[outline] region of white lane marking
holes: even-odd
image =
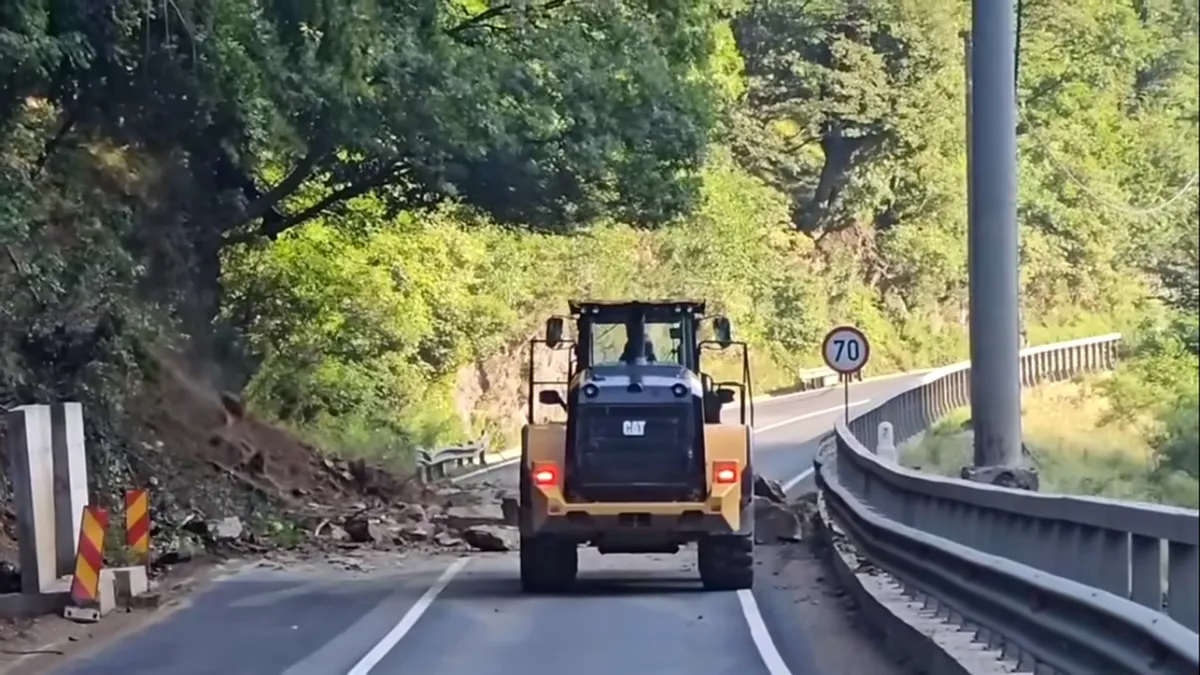
[[[781,485],[781,488],[785,494],[801,482],[814,473],[814,467],[809,467],[797,475],[787,481]]]
[[[835,412],[844,410],[846,406],[842,405],[838,406],[811,412],[795,417],[782,420],[765,426],[753,428],[753,433],[760,433],[805,420]],[[853,401],[848,406],[852,408],[872,402],[870,400]]]
[[[441,574],[437,580],[414,604],[394,627],[365,655],[348,671],[347,675],[368,675],[371,671],[396,645],[408,633],[437,597],[470,560],[470,558],[460,558],[453,563]]]
[[[737,591],[738,599],[754,643],[764,664],[771,675],[793,675],[790,671],[777,649],[761,615],[759,608],[751,590],[747,589]]]

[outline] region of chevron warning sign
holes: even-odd
[[[148,499],[148,490],[127,490],[125,498],[126,545],[131,549],[140,564],[146,564],[149,558],[150,534],[150,519]]]
[[[94,506],[84,506],[77,551],[77,559],[70,594],[77,607],[87,607],[98,603],[99,578],[103,564],[104,539],[109,523],[108,513],[105,509]]]

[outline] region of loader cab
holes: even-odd
[[[570,317],[554,316],[547,320],[544,339],[530,341],[529,421],[533,422],[535,402],[567,408],[569,404],[563,393],[541,388],[553,385],[563,386],[574,382],[578,373],[594,367],[645,366],[665,365],[685,369],[700,379],[703,396],[704,421],[710,424],[720,423],[723,406],[740,401],[739,420],[741,424],[753,423],[752,387],[747,344],[733,340],[731,322],[724,316],[705,317],[705,303],[691,301],[623,302],[570,302]],[[570,349],[570,357],[566,381],[537,381],[533,373],[534,343],[540,343],[552,349]],[[740,352],[741,379],[736,381],[717,381],[702,369],[702,352],[725,351],[736,347]],[[713,340],[699,339],[704,323],[711,323]],[[566,337],[568,319],[574,323],[574,335],[570,340]]]
[[[699,369],[696,340],[696,306],[691,303],[660,304],[650,303],[579,303],[572,306],[576,327],[576,362],[580,368],[591,368],[595,366],[626,366],[669,365],[696,373]]]
[[[656,302],[571,302],[571,317],[553,317],[547,323],[544,343],[552,349],[570,348],[572,357],[565,394],[559,389],[542,389],[537,396],[538,404],[559,406],[566,411],[566,459],[564,493],[570,501],[695,501],[707,494],[703,425],[721,423],[721,407],[736,400],[738,388],[742,394],[741,419],[745,424],[749,385],[749,362],[742,344],[744,382],[717,382],[701,370],[701,355],[706,346],[726,349],[734,344],[727,318],[713,318],[714,341],[698,338],[704,317],[704,303],[685,301]],[[530,421],[534,420],[532,391],[536,386],[531,367]],[[571,341],[565,336],[568,318],[575,323]]]

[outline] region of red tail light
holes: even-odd
[[[713,481],[717,484],[735,484],[739,479],[739,465],[735,462],[722,462],[713,462]]]
[[[536,486],[543,487],[555,486],[558,482],[558,471],[556,466],[549,464],[544,465],[534,465],[532,475],[533,482]]]

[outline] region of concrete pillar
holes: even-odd
[[[892,463],[896,463],[898,454],[894,441],[894,433],[893,426],[890,422],[884,421],[879,423],[877,430],[877,436],[876,455],[882,460]]]
[[[58,578],[74,574],[76,552],[81,524],[83,508],[89,503],[89,498],[82,407],[78,402],[56,403],[51,406],[52,440],[53,456],[56,556],[56,571]]]
[[[3,440],[14,492],[20,567],[22,575],[22,593],[37,594],[50,587],[57,578],[55,559],[55,514],[53,457],[51,435],[51,409],[46,404],[16,407],[5,414],[6,430]]]

